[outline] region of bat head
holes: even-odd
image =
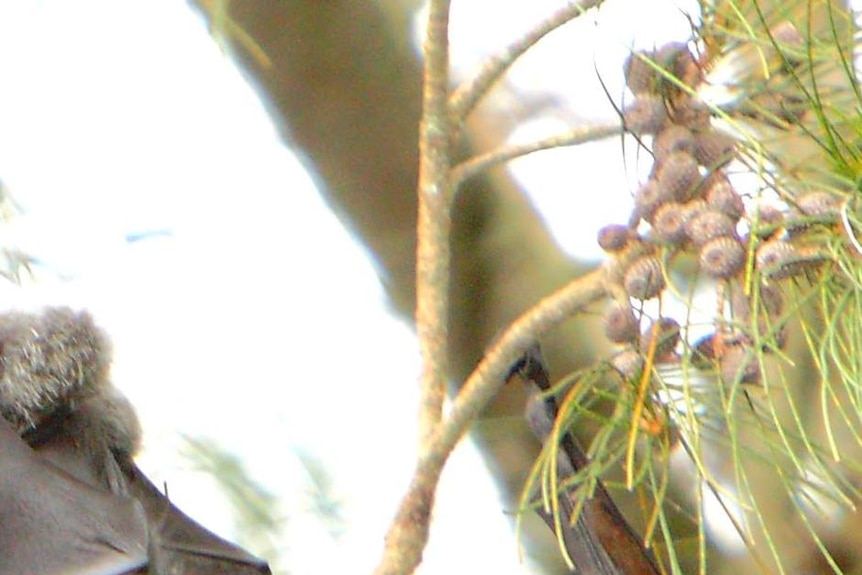
[[[96,395],[109,386],[108,380],[111,352],[109,339],[94,323],[90,314],[85,311],[78,312],[66,307],[55,307],[38,314],[13,312],[0,315],[0,414],[20,431],[34,427],[44,418],[61,408],[73,408],[79,402]]]
[[[84,401],[80,405],[76,413],[81,431],[77,434],[79,437],[91,434],[101,438],[107,447],[116,454],[119,461],[129,460],[136,454],[140,447],[142,432],[139,420],[132,404],[118,389],[109,385],[103,392]]]

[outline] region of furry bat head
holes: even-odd
[[[239,575],[270,575],[268,564],[210,532],[186,516],[142,474],[132,459],[140,444],[141,428],[132,405],[107,379],[111,351],[107,339],[86,312],[77,313],[67,308],[50,308],[40,315],[18,313],[0,314],[0,526],[0,575],[57,575],[61,574],[100,575],[229,573]]]
[[[118,389],[109,385],[103,392],[81,403],[76,412],[76,426],[81,429],[75,436],[86,436],[88,433],[101,438],[107,448],[122,458],[132,458],[140,448],[142,430],[136,413],[131,403]]]
[[[0,412],[19,432],[33,427],[60,407],[68,406],[93,396],[109,386],[107,382],[111,353],[109,341],[86,311],[76,312],[67,307],[47,308],[42,314],[13,312],[0,315]]]
[[[141,435],[140,423],[131,404],[116,388],[110,386],[98,395],[85,399],[73,409],[67,406],[62,407],[41,421],[36,428],[28,428],[22,435],[23,439],[43,457],[78,480],[93,487],[106,488],[112,492],[125,495],[123,473],[128,471],[132,464],[132,459],[139,447]]]
[[[44,457],[77,479],[92,486],[123,493],[120,462],[130,462],[139,448],[141,433],[139,421],[131,404],[107,379],[110,356],[108,341],[86,312],[75,313],[67,308],[50,308],[40,315],[14,313],[0,316],[0,412],[16,429],[26,442]]]

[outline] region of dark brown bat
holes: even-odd
[[[601,482],[597,483],[593,497],[586,502],[580,515],[574,520],[575,506],[569,493],[562,489],[559,495],[559,508],[561,515],[561,535],[567,553],[580,575],[657,575],[661,573],[652,556],[632,529]],[[549,390],[551,386],[548,374],[542,362],[539,350],[536,345],[512,369],[512,375],[519,374],[528,385],[527,422],[534,434],[542,441],[546,441],[552,429],[557,413],[556,401],[550,396],[542,396],[542,392]],[[570,476],[587,465],[589,461],[575,439],[569,432],[561,438],[557,460],[560,480]],[[557,532],[553,514],[540,507],[537,512],[553,532]]]
[[[132,499],[141,507],[145,519],[148,537],[146,541],[148,569],[140,572],[158,575],[259,575],[271,573],[266,563],[233,544],[226,541],[207,530],[184,514],[164,495],[156,488],[134,463],[129,452],[114,447],[108,439],[127,445],[134,442],[124,437],[123,421],[111,420],[117,414],[127,412],[123,407],[117,408],[114,404],[126,401],[120,396],[107,400],[103,397],[94,398],[83,403],[77,411],[58,414],[43,425],[38,436],[31,438],[35,452],[81,482],[117,496]]]
[[[271,573],[266,563],[203,528],[176,508],[138,469],[132,458],[140,440],[140,428],[132,405],[105,379],[110,355],[104,335],[94,326],[89,316],[61,308],[38,315],[16,314],[0,316],[0,436],[0,575],[263,575]]]
[[[243,549],[213,534],[188,517],[172,504],[148,479],[136,466],[132,465],[129,481],[130,493],[143,505],[150,527],[151,546],[150,551],[151,572],[166,575],[267,575],[271,573],[266,562],[252,555]]]
[[[0,573],[7,575],[116,575],[134,572],[147,564],[147,525],[143,507],[135,500],[92,487],[61,470],[37,454],[22,440],[5,419],[0,418]]]

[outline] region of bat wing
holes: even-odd
[[[0,418],[0,573],[8,575],[123,575],[136,572],[147,564],[147,526],[142,506],[133,499],[101,491],[75,478],[34,452],[11,427],[5,419]]]
[[[100,491],[124,499],[126,495],[137,503],[143,514],[148,535],[148,570],[143,572],[154,575],[265,575],[270,573],[267,563],[213,534],[184,514],[150,482],[129,456],[113,452],[98,433],[92,435],[75,413],[62,413],[53,418],[27,439],[41,458],[62,469],[68,474]]]
[[[659,575],[660,571],[652,555],[632,529],[601,482],[598,482],[592,497],[585,502],[581,514],[576,517],[571,493],[563,487],[558,494],[559,528],[552,513],[539,505],[537,512],[546,524],[560,537],[568,555],[581,574],[589,575]],[[527,382],[528,399],[526,414],[527,423],[538,439],[544,442],[548,440],[557,415],[557,408],[554,397],[541,395],[552,387],[537,347],[528,351],[512,369],[512,373],[519,373]],[[558,475],[561,480],[573,475],[588,465],[588,458],[569,432],[561,436],[557,456]]]
[[[651,552],[643,546],[641,540],[631,527],[602,483],[599,482],[591,499],[587,501],[581,515],[577,520],[573,531],[564,529],[564,540],[568,551],[584,546],[589,548],[591,559],[606,570],[598,572],[604,575],[622,573],[629,575],[657,575],[661,573]],[[573,471],[581,468],[586,460],[586,456],[570,434],[566,434],[561,445],[561,452],[567,459]],[[570,495],[564,489],[559,495],[565,524],[571,525],[574,511]],[[589,545],[585,545],[584,537],[589,538]],[[547,518],[543,516],[546,522],[553,529]]]
[[[622,575],[613,562],[587,523],[586,517],[582,514],[573,524],[574,512],[574,506],[565,493],[559,495],[561,528],[558,535],[562,537],[562,542],[569,557],[576,566],[579,575]],[[553,513],[546,510],[540,505],[536,511],[549,528],[557,534],[557,528]]]
[[[168,573],[181,575],[269,575],[271,572],[266,562],[252,555],[241,548],[217,536],[200,525],[179,510],[132,462],[127,472],[129,493],[143,505],[150,526],[151,546],[151,561],[155,564],[157,573]]]

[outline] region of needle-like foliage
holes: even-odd
[[[599,479],[637,495],[642,517],[632,518],[669,573],[711,572],[709,526],[704,499],[716,500],[762,572],[796,573],[793,545],[818,549],[833,572],[842,573],[821,534],[838,509],[853,510],[859,494],[852,479],[859,474],[862,349],[862,250],[857,239],[860,183],[860,95],[853,56],[858,36],[850,8],[839,2],[704,1],[692,41],[632,55],[626,63],[627,84],[636,97],[622,112],[623,122],[656,159],[648,181],[636,194],[624,245],[614,245],[612,256],[640,254],[621,279],[612,314],[629,304],[643,330],[641,338],[617,340],[618,355],[566,378],[556,387],[561,407],[554,438],[569,430],[591,430],[590,466],[567,478],[556,475],[556,450],[547,447],[534,468],[522,502],[526,509],[539,504],[555,512],[561,493],[582,509]]]

